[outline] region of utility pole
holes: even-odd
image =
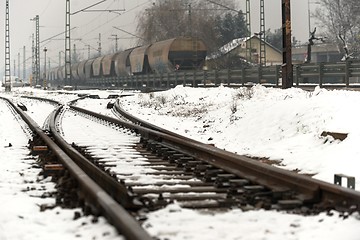
[[[43,51],[44,51],[44,70],[43,83],[43,87],[45,91],[47,88],[47,79],[46,64],[46,58],[47,48],[45,47]]]
[[[246,0],[246,24],[248,32],[248,40],[246,42],[246,60],[250,62],[252,61],[252,57],[251,48],[252,50],[251,41],[251,22],[250,5],[250,0]]]
[[[36,22],[35,40],[34,55],[34,66],[33,71],[34,69],[33,76],[34,80],[35,78],[35,85],[38,85],[40,80],[40,45],[39,26],[39,15],[36,15],[36,17],[30,20]]]
[[[70,25],[70,0],[66,0],[66,14],[65,33],[65,85],[72,85],[71,72],[71,47],[70,30],[71,32]]]
[[[73,44],[73,53],[72,62],[76,63],[77,61],[77,55],[76,48],[76,44]]]
[[[293,65],[292,65],[291,32],[290,0],[282,0],[282,20],[283,50],[283,54],[282,75],[282,88],[286,89],[287,88],[291,88],[293,85]]]
[[[11,90],[11,82],[10,63],[10,38],[9,27],[10,29],[9,22],[9,0],[6,0],[6,11],[5,30],[5,90],[6,92],[10,92]]]
[[[90,45],[87,45],[88,49],[88,59],[90,59]]]
[[[27,47],[23,46],[23,79],[25,82],[26,78],[26,48]]]
[[[101,33],[99,33],[99,37],[98,48],[98,53],[100,57],[102,54],[101,38]]]
[[[34,34],[32,34],[32,73],[31,82],[31,86],[33,86],[33,81],[35,77],[35,73],[36,75],[35,70],[35,47],[34,38]]]
[[[260,0],[260,31],[259,35],[260,39],[260,56],[259,60],[260,66],[265,66],[266,64],[266,55],[265,36],[265,11],[264,0]]]
[[[21,56],[20,55],[20,51],[18,54],[18,78],[20,78],[21,67],[20,66],[20,60]]]
[[[189,26],[189,35],[191,38],[193,34],[192,33],[192,10],[191,3],[189,3],[188,6],[188,10]]]
[[[59,62],[58,66],[61,67],[61,50],[59,53]]]
[[[115,37],[111,39],[115,40],[115,52],[119,51],[118,50],[118,41],[119,39],[117,34],[112,34],[111,36]]]

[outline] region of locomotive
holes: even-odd
[[[161,74],[176,71],[201,69],[204,65],[207,49],[203,41],[197,38],[189,37],[178,37],[153,43],[148,45],[136,47],[112,54],[107,55],[85,60],[71,65],[71,79],[80,85],[86,85],[86,80],[95,78],[99,79],[109,77],[118,77],[143,74]],[[47,77],[50,83],[63,86],[65,77],[65,67],[61,66],[50,70]]]

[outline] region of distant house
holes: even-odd
[[[225,65],[221,67],[236,67],[234,66],[242,63],[259,64],[260,60],[260,43],[261,39],[254,35],[250,37],[234,39],[220,48],[218,51],[210,55],[206,58],[208,66],[214,67],[215,66],[220,67],[219,65]],[[282,55],[281,51],[276,48],[269,43],[265,42],[265,57],[266,61],[265,65],[275,65],[282,64]],[[251,51],[247,55],[246,51],[247,49],[246,45],[249,44]]]
[[[343,55],[337,45],[333,43],[317,43],[312,46],[311,51],[312,52],[311,57],[311,62],[313,63],[326,62],[338,62],[342,60]],[[292,58],[294,63],[303,63],[305,60],[307,56],[307,45],[302,46],[298,47],[293,47],[292,50]]]

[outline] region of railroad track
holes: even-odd
[[[344,210],[358,208],[360,193],[280,169],[256,162],[246,157],[240,156],[181,137],[175,136],[142,122],[138,118],[135,125],[108,117],[104,119],[114,124],[129,128],[141,135],[141,146],[136,147],[152,160],[147,165],[156,165],[151,168],[161,172],[168,171],[172,178],[177,174],[179,182],[184,179],[198,179],[203,183],[192,183],[207,185],[203,188],[199,187],[199,191],[211,192],[206,187],[216,187],[215,192],[221,192],[215,198],[220,200],[207,199],[203,196],[199,197],[203,202],[196,205],[207,207],[204,202],[211,202],[215,206],[232,205],[249,207],[250,203],[243,199],[250,199],[252,203],[251,207],[280,208],[284,209],[305,206],[317,212],[332,208]],[[190,190],[178,189],[174,188],[168,191],[154,190],[153,185],[133,182],[122,179],[137,195],[154,197],[157,193],[158,200],[172,200],[187,199],[183,196],[176,199],[174,192],[178,195]],[[89,111],[74,107],[74,109],[81,111],[86,114],[94,114]],[[150,130],[141,126],[149,127],[155,130]],[[157,185],[165,183],[160,181]],[[110,165],[108,170],[112,171]],[[159,175],[163,173],[152,173]],[[269,196],[267,198],[258,196]],[[254,195],[248,196],[251,192]]]
[[[22,110],[11,101],[5,99],[12,107],[24,120],[34,134],[34,138],[30,145],[33,154],[39,154],[41,159],[41,164],[44,170],[44,174],[53,175],[58,181],[58,195],[55,199],[59,205],[70,207],[83,207],[85,213],[91,213],[95,215],[102,215],[107,218],[110,223],[127,239],[152,239],[150,236],[126,210],[92,179],[75,163],[74,159],[66,154],[53,139],[51,134],[47,133]],[[54,119],[55,111],[50,118]],[[53,127],[54,120],[49,123]],[[75,197],[76,202],[73,201]]]
[[[58,200],[58,204],[76,205],[80,202],[85,201],[89,211],[95,214],[101,214],[107,217],[113,223],[125,221],[113,217],[111,212],[118,207],[118,203],[131,213],[130,222],[134,224],[133,216],[139,220],[146,218],[146,212],[158,209],[174,201],[187,208],[227,209],[236,207],[245,210],[262,208],[267,209],[279,209],[301,214],[312,214],[333,209],[346,212],[359,211],[360,196],[358,192],[335,185],[330,184],[291,172],[260,163],[246,157],[230,153],[186,138],[158,128],[133,117],[127,115],[134,123],[100,115],[74,106],[61,106],[52,115],[50,124],[51,136],[61,147],[66,155],[73,159],[76,166],[83,169],[80,177],[73,177],[77,182],[81,182],[85,171],[91,180],[99,185],[97,189],[111,198],[115,207],[109,206],[105,207],[95,201],[99,193],[95,193],[95,197],[85,198],[92,190],[79,184],[85,193],[69,195],[69,186],[64,186]],[[114,135],[121,135],[126,144],[120,144],[116,138],[110,145],[102,145],[94,144],[93,136],[66,142],[62,136],[65,130],[61,126],[65,120],[73,115],[96,123],[101,126],[112,130]],[[61,167],[56,170],[57,163],[44,165],[50,174],[55,171],[64,182],[65,176]],[[67,169],[73,166],[61,160],[61,165]],[[114,107],[121,111],[118,102]],[[124,232],[124,226],[119,226],[119,230]],[[81,120],[78,127],[84,125]],[[147,239],[142,237],[133,239]],[[77,174],[76,170],[70,173]],[[51,144],[45,140],[46,145]]]
[[[115,111],[137,124],[154,130],[160,132],[174,136],[183,140],[188,143],[193,142],[196,149],[186,151],[193,157],[197,157],[207,163],[210,164],[211,168],[215,166],[229,174],[230,178],[225,180],[220,175],[213,184],[223,186],[229,185],[234,186],[232,178],[245,179],[254,184],[257,183],[261,186],[263,186],[272,193],[267,192],[272,198],[272,204],[276,199],[278,204],[271,206],[276,208],[280,206],[284,208],[307,205],[316,212],[328,209],[336,209],[344,211],[351,210],[349,211],[359,210],[360,198],[359,192],[344,188],[305,176],[260,163],[244,156],[240,156],[224,151],[218,149],[211,146],[202,144],[182,136],[170,132],[154,125],[141,120],[124,111],[120,106],[118,100],[114,106]],[[202,168],[201,165],[191,168],[197,171]],[[267,208],[269,204],[264,204]]]

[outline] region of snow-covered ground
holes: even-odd
[[[359,189],[360,177],[358,160],[360,153],[357,147],[360,136],[360,113],[356,110],[360,100],[360,93],[340,90],[329,91],[317,88],[312,92],[295,89],[282,90],[255,86],[250,89],[243,88],[233,89],[223,87],[204,89],[179,86],[169,91],[146,94],[140,93],[129,97],[121,98],[122,106],[137,116],[166,128],[227,150],[238,153],[282,161],[279,167],[313,174],[317,178],[332,183],[335,172],[356,176],[357,191]],[[243,212],[237,209],[231,211],[215,213],[182,209],[175,203],[161,210],[151,213],[144,225],[150,234],[161,239],[257,239],[337,239],[358,240],[360,235],[360,215],[356,213],[343,219],[338,212],[333,212],[332,217],[325,214],[307,217],[272,211],[251,211]],[[36,180],[37,169],[30,168],[26,150],[27,136],[14,122],[12,128],[3,123],[14,121],[5,105],[0,102],[0,111],[2,122],[0,129],[3,152],[0,159],[4,164],[0,171],[0,240],[8,239],[49,239],[118,239],[112,228],[100,223],[95,226],[88,224],[80,224],[91,220],[83,217],[76,221],[72,221],[73,211],[56,209],[39,213],[37,204],[52,200],[30,197],[31,193],[18,191],[29,186],[29,181],[23,181],[23,175]],[[79,102],[77,106],[89,108],[99,112],[111,114],[106,108],[107,99],[86,99]],[[63,102],[74,99],[76,96],[26,89],[27,93],[36,96],[58,99]],[[323,131],[347,133],[347,138],[342,141],[320,136]],[[36,112],[36,102],[22,99],[23,104],[32,103],[32,111]],[[46,179],[32,184],[44,184],[49,189],[53,188]],[[105,97],[109,92],[93,91]],[[22,230],[12,233],[13,225]],[[9,142],[14,143],[12,148],[7,147]],[[13,94],[17,91],[25,92],[25,89],[16,89]],[[18,129],[16,135],[12,129]]]
[[[242,155],[246,155],[280,161],[280,167],[290,170],[298,170],[302,173],[315,174],[314,177],[328,182],[333,182],[334,174],[341,173],[356,177],[356,188],[360,190],[360,172],[357,167],[360,154],[360,149],[356,147],[360,140],[360,111],[356,110],[360,103],[360,93],[352,91],[333,91],[317,88],[312,92],[305,91],[295,88],[287,90],[268,88],[258,85],[249,89],[245,88],[235,89],[224,87],[205,89],[197,89],[180,86],[169,91],[150,94],[139,94],[121,99],[123,108],[148,121],[206,143],[211,143],[220,148]],[[343,141],[321,136],[322,131],[342,133],[348,134],[347,138]]]

